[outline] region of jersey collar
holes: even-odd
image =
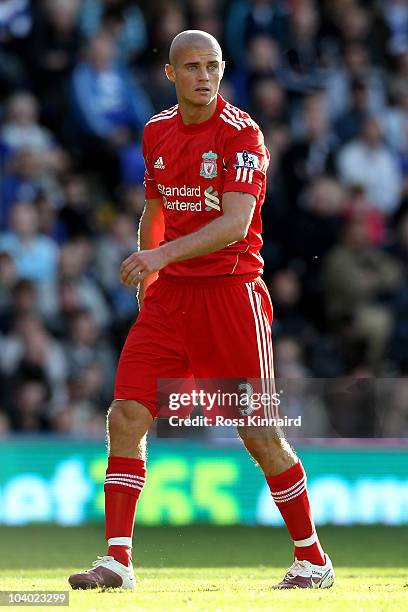
[[[177,121],[178,127],[183,133],[190,134],[194,134],[202,132],[213,126],[216,122],[226,103],[226,102],[219,93],[217,96],[217,105],[215,111],[211,117],[207,120],[203,122],[196,124],[189,124],[187,125],[183,123],[180,111],[178,108],[177,117]]]

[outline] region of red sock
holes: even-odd
[[[132,556],[132,539],[135,515],[137,502],[145,481],[146,470],[144,460],[125,457],[109,456],[104,488],[105,494],[106,537],[108,544],[108,555],[114,556],[114,559],[125,565],[130,565]]]
[[[306,560],[317,565],[325,565],[325,555],[317,536],[314,523],[306,486],[306,474],[300,461],[279,475],[266,477],[273,498],[286,524],[295,546],[295,558],[299,560]]]

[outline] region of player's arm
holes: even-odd
[[[145,207],[140,220],[138,234],[138,243],[139,251],[151,250],[157,248],[163,239],[164,233],[164,219],[162,209],[162,198],[146,199]],[[152,272],[151,274],[147,274],[142,280],[139,285],[138,292],[138,296],[139,306],[141,307],[147,287],[157,279],[157,272]]]
[[[228,192],[223,195],[222,203],[223,215],[204,226],[195,232],[168,243],[161,247],[168,263],[172,263],[185,260],[204,255],[220,250],[229,245],[245,238],[251,222],[256,203],[256,199],[252,194],[237,192]]]
[[[121,281],[125,284],[137,284],[153,273],[172,263],[185,260],[204,255],[220,250],[229,245],[246,237],[252,218],[256,202],[256,197],[248,193],[234,192],[225,192],[222,201],[223,215],[194,232],[150,250],[143,250],[133,254],[122,263],[121,270]]]

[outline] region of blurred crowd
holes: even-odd
[[[1,0],[0,5],[0,433],[50,431],[76,435],[103,435],[105,411],[111,400],[116,361],[129,326],[137,314],[136,292],[119,285],[118,264],[136,248],[137,224],[144,205],[142,141],[143,125],[151,115],[175,103],[174,86],[165,79],[163,68],[173,36],[186,28],[204,29],[218,38],[225,52],[226,71],[221,90],[223,97],[249,112],[262,128],[271,156],[267,196],[263,211],[265,276],[274,304],[274,345],[277,376],[289,379],[403,377],[408,372],[408,0],[395,0],[77,0]],[[388,407],[401,432],[408,432],[407,404],[398,399]]]

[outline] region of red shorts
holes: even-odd
[[[159,379],[273,379],[273,362],[271,337],[272,305],[266,285],[261,278],[252,276],[188,279],[162,276],[147,289],[143,305],[136,322],[130,329],[120,357],[116,377],[114,395],[115,399],[126,399],[138,401],[150,411],[154,418],[157,414],[157,384]]]

